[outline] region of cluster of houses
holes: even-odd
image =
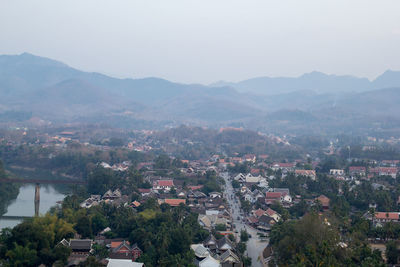
[[[262,231],[266,232],[270,231],[273,225],[281,220],[281,215],[275,211],[270,208],[268,208],[264,210],[260,208],[252,211],[252,215],[247,218],[248,224]]]
[[[376,204],[370,204],[369,207],[374,211],[373,213],[369,211],[364,214],[364,218],[365,218],[371,221],[374,227],[382,227],[387,223],[389,222],[394,223],[400,223],[400,212],[396,211],[386,211],[380,212],[375,210],[377,206]],[[397,201],[397,205],[400,206],[400,196],[399,196]]]
[[[92,195],[87,199],[79,205],[83,208],[90,208],[90,207],[99,205],[101,203],[112,204],[118,206],[123,205],[129,202],[129,197],[126,195],[122,195],[120,190],[118,189],[117,189],[113,191],[112,190],[108,190],[103,196],[99,195]]]
[[[210,235],[203,243],[197,244],[192,244],[191,248],[194,252],[195,256],[195,260],[194,265],[201,267],[243,267],[243,264],[240,259],[236,252],[235,244],[232,242],[225,236],[217,240],[211,233]]]
[[[101,262],[108,267],[124,266],[131,267],[144,267],[143,263],[136,262],[136,259],[140,257],[143,252],[136,244],[131,244],[127,241],[122,239],[106,239],[102,236],[98,236],[94,241],[90,239],[72,239],[68,240],[64,239],[57,245],[67,247],[71,249],[71,253],[69,257],[67,266],[79,266],[80,263],[85,261],[89,256],[94,254],[93,245],[97,244],[106,246],[109,252],[109,257]]]
[[[289,189],[285,188],[270,188],[267,178],[263,177],[260,175],[254,176],[250,173],[246,175],[239,173],[232,180],[237,181],[240,185],[239,191],[242,197],[246,200],[253,204],[260,202],[267,205],[279,200],[280,203],[290,205],[292,202],[292,198],[290,194]]]
[[[300,196],[297,196],[293,201],[288,188],[272,188],[271,191],[265,192],[265,198],[258,198],[258,206],[262,207],[251,211],[247,219],[248,224],[260,230],[265,232],[269,232],[274,224],[281,220],[281,215],[270,207],[275,203],[278,203],[287,208],[300,201]],[[312,206],[316,205],[320,205],[321,211],[329,210],[330,204],[330,199],[324,195],[319,195],[321,196],[311,199],[304,199],[308,205]]]
[[[334,177],[339,180],[352,180],[358,178],[367,178],[369,179],[374,177],[383,176],[388,176],[394,178],[396,178],[399,173],[399,168],[400,160],[383,160],[379,162],[373,160],[369,160],[367,166],[348,166],[348,173],[343,169],[330,169],[330,174]]]
[[[252,210],[247,218],[247,223],[252,226],[262,231],[270,231],[271,227],[281,219],[281,215],[271,208],[273,204],[278,203],[283,207],[288,208],[298,203],[302,200],[300,196],[296,196],[292,197],[288,188],[272,188],[268,186],[268,179],[261,177],[260,175],[254,176],[250,173],[246,175],[240,173],[233,177],[233,180],[239,182],[240,187],[236,189],[242,199],[250,202],[254,208],[256,206],[260,208]],[[329,210],[330,199],[322,194],[321,196],[311,199],[304,199],[309,206],[319,204],[321,207],[322,211]],[[307,170],[307,172],[299,172],[299,175],[315,175],[315,172]],[[252,192],[251,188],[255,188]]]

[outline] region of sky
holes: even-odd
[[[0,0],[0,54],[19,54],[25,52],[58,60],[78,69],[99,72],[121,78],[159,77],[178,82],[207,84],[221,80],[236,81],[262,76],[297,76],[314,70],[332,74],[347,74],[373,79],[388,69],[400,70],[400,0],[366,0],[220,0],[105,0],[46,0]]]

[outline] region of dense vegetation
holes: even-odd
[[[4,214],[6,212],[8,204],[14,199],[17,197],[19,190],[18,186],[14,184],[5,183],[1,183],[0,186],[0,216]],[[1,178],[5,178],[7,177],[4,169],[2,161],[0,159],[0,180]]]
[[[53,208],[50,214],[43,217],[37,217],[23,222],[12,229],[4,229],[0,237],[0,258],[4,259],[3,266],[37,266],[42,263],[49,266],[54,263],[65,263],[71,251],[60,245],[56,245],[64,238],[71,238],[75,232],[85,238],[93,238],[106,227],[110,227],[113,231],[105,233],[108,238],[121,237],[133,243],[137,243],[144,253],[137,261],[144,262],[148,266],[192,266],[194,255],[190,248],[190,244],[201,242],[208,236],[208,232],[202,229],[197,221],[197,216],[184,206],[173,208],[165,204],[159,206],[155,199],[150,199],[140,207],[137,211],[129,207],[119,207],[105,204],[87,209],[80,208],[79,205],[82,199],[74,195],[66,197],[61,208]],[[95,246],[96,257],[102,258],[105,254],[101,247]],[[89,258],[87,264],[94,259]]]
[[[53,215],[47,215],[43,217],[37,217],[25,221],[15,227],[11,230],[6,228],[1,232],[0,241],[0,258],[5,260],[0,261],[4,266],[22,266],[33,267],[42,264],[50,266],[57,261],[60,264],[65,264],[70,252],[67,247],[56,245],[64,238],[72,238],[74,233],[73,225]]]
[[[68,143],[66,149],[60,150],[55,146],[44,147],[25,144],[16,146],[0,142],[0,158],[11,167],[26,167],[35,169],[49,170],[56,173],[70,177],[83,178],[87,176],[90,171],[94,169],[99,162],[106,162],[110,164],[120,163],[124,161],[131,161],[134,166],[145,159],[145,154],[120,148],[116,148],[108,151],[102,151],[92,147],[88,147],[78,143],[72,142]]]
[[[276,225],[271,233],[270,242],[274,249],[275,255],[275,263],[281,266],[358,266],[385,266],[383,260],[379,251],[371,251],[367,243],[360,239],[357,232],[349,234],[349,238],[343,242],[343,235],[340,235],[340,229],[334,218],[328,218],[311,212],[298,221],[287,221]]]

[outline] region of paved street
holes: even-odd
[[[238,237],[239,239],[240,230],[245,229],[251,236],[247,243],[247,255],[252,258],[252,267],[261,267],[262,263],[259,261],[259,257],[264,248],[268,245],[268,242],[262,242],[258,239],[257,230],[247,225],[243,221],[244,217],[240,213],[240,202],[236,196],[234,195],[234,191],[231,182],[229,181],[229,177],[228,173],[224,173],[221,175],[224,179],[226,184],[225,189],[225,195],[231,208],[232,219],[232,223],[236,226],[236,230],[239,232]]]

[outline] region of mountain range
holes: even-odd
[[[319,93],[354,93],[368,91],[376,89],[395,87],[400,86],[400,72],[388,70],[371,82],[366,78],[359,78],[354,76],[344,75],[330,75],[315,71],[310,73],[307,73],[295,78],[289,77],[258,77],[234,83],[221,81],[210,85],[215,87],[224,86],[228,86],[234,88],[239,92],[259,94],[260,95],[271,95],[294,92],[297,91],[310,90]]]
[[[324,131],[336,130],[373,129],[389,127],[394,128],[400,119],[400,108],[397,104],[400,99],[400,72],[387,71],[373,81],[358,77],[329,75],[318,72],[308,73],[296,78],[275,78],[263,77],[251,79],[236,83],[220,82],[210,85],[174,83],[160,78],[126,79],[118,79],[101,74],[81,71],[54,60],[26,53],[19,55],[0,55],[0,122],[23,122],[35,118],[55,123],[75,122],[104,123],[117,127],[138,128],[146,128],[163,127],[167,125],[190,124],[216,127],[225,126],[242,126],[259,130],[288,131],[301,132],[313,130]]]

